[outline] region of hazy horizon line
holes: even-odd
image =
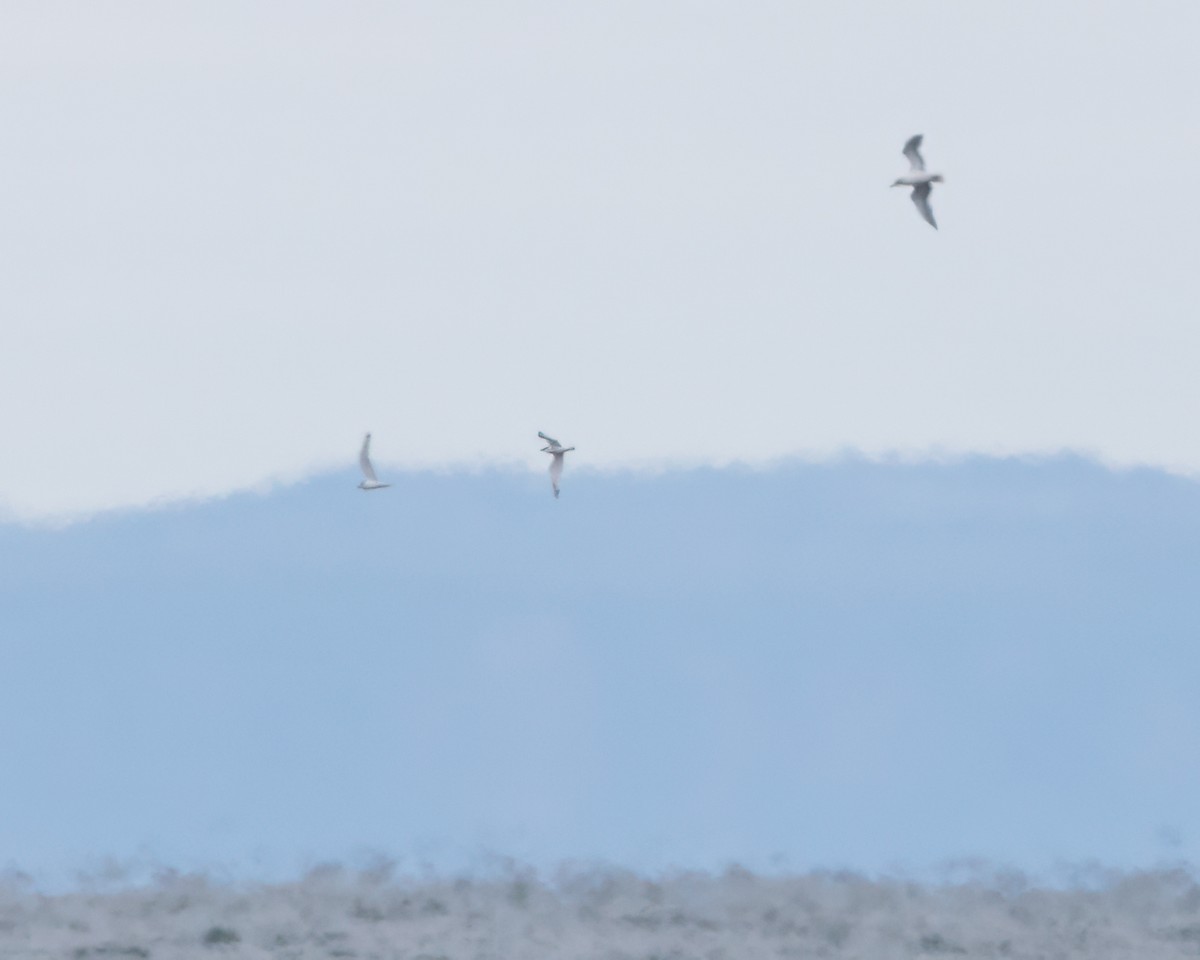
[[[1200,480],[1200,473],[1172,464],[1125,460],[1084,448],[982,450],[936,447],[874,451],[848,445],[827,451],[803,451],[767,457],[629,459],[605,463],[591,463],[579,455],[568,466],[568,475],[592,477],[640,475],[655,478],[676,474],[722,472],[754,475],[798,468],[880,467],[954,467],[974,463],[1012,463],[1034,467],[1060,462],[1077,462],[1114,474],[1144,471],[1187,481]],[[193,509],[238,497],[266,498],[313,483],[343,475],[357,476],[357,468],[350,460],[340,464],[318,462],[300,471],[282,471],[259,480],[223,489],[164,492],[150,499],[87,508],[45,511],[22,507],[0,497],[0,526],[59,530],[107,517]],[[443,461],[377,460],[377,471],[390,476],[472,476],[531,477],[546,472],[546,464],[514,456],[507,458],[465,458]]]

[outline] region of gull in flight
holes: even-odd
[[[553,458],[549,470],[555,499],[559,498],[559,483],[562,474],[564,461],[564,454],[575,449],[574,447],[564,447],[556,440],[539,431],[538,437],[548,442],[547,446],[542,448],[542,452],[550,453]]]
[[[369,491],[389,487],[391,484],[379,482],[369,456],[371,434],[367,433],[364,438],[359,457],[359,464],[365,479],[358,486],[360,490]]]
[[[933,183],[940,183],[944,181],[941,174],[931,174],[926,171],[924,161],[919,151],[924,135],[918,134],[908,140],[903,149],[903,154],[910,162],[910,172],[895,181],[891,186],[912,186],[912,199],[922,217],[937,230],[937,226],[929,202],[929,197]]]

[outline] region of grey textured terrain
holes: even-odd
[[[403,878],[387,871],[357,873],[323,868],[292,884],[228,886],[194,876],[168,875],[149,886],[47,895],[13,881],[0,893],[0,955],[5,957],[104,958],[405,958],[411,960],[634,958],[641,960],[811,958],[1168,958],[1200,956],[1200,889],[1190,872],[1094,873],[1067,886],[1038,886],[1015,874],[998,873],[964,882],[930,884],[899,880],[874,880],[851,874],[758,875],[735,868],[720,874],[685,873],[653,878],[611,869],[564,871],[549,879],[515,869],[488,879]]]

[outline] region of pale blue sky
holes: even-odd
[[[1200,218],[1199,6],[1190,0],[957,3],[950,0],[868,0],[852,4],[709,0],[383,2],[379,0],[15,0],[0,6],[0,184],[5,347],[0,360],[0,510],[28,519],[240,490],[349,463],[362,433],[373,429],[380,462],[408,466],[541,465],[530,426],[579,445],[581,460],[608,467],[716,464],[861,450],[871,455],[1082,451],[1115,463],[1156,465],[1200,475],[1196,225]],[[929,165],[947,177],[932,198],[941,230],[927,228],[893,180],[907,168],[900,147],[919,131]]]
[[[11,865],[55,875],[105,855],[278,874],[317,858],[349,859],[372,851],[459,864],[485,849],[545,863],[597,856],[638,867],[784,861],[797,866],[926,867],[948,857],[979,855],[1038,869],[1063,858],[1137,866],[1195,853],[1200,830],[1196,625],[1200,612],[1200,487],[1150,470],[1116,473],[1077,458],[1039,462],[978,460],[942,465],[839,463],[638,475],[569,471],[558,503],[544,478],[512,473],[398,475],[394,489],[363,496],[349,472],[268,493],[150,512],[116,514],[61,530],[0,527],[0,631],[5,667],[0,673],[0,848]]]

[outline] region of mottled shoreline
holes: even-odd
[[[735,868],[719,874],[691,872],[652,877],[611,869],[564,870],[550,877],[515,869],[499,877],[449,879],[322,868],[293,883],[234,887],[199,876],[167,875],[148,886],[49,895],[12,882],[0,890],[0,956],[18,958],[345,958],[412,960],[576,960],[649,960],[795,958],[1139,958],[1200,957],[1200,887],[1186,870],[1113,873],[1074,887],[1037,886],[1018,875],[996,874],[965,882],[935,884],[843,874],[762,875]]]

